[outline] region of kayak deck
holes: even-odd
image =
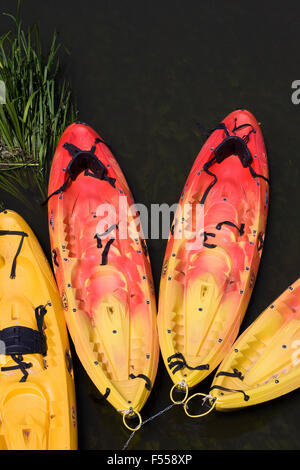
[[[216,398],[216,408],[222,410],[248,406],[270,400],[289,392],[300,386],[300,279],[291,286],[272,304],[256,320],[238,339],[220,366],[213,382],[211,394]]]
[[[151,270],[145,241],[141,238],[137,229],[139,224],[135,213],[129,207],[133,201],[123,175],[112,155],[103,143],[96,145],[95,153],[109,169],[109,178],[117,180],[115,185],[81,173],[77,177],[62,195],[51,198],[49,202],[50,224],[50,235],[52,243],[52,250],[55,254],[54,267],[57,280],[65,307],[66,320],[79,357],[96,386],[119,411],[132,409],[139,411],[147,399],[155,378],[158,358],[158,344],[156,332],[156,310]],[[63,135],[61,146],[67,140],[78,146],[88,148],[98,135],[87,126],[74,125]],[[68,152],[57,152],[52,169],[53,181],[70,158]],[[122,203],[128,216],[125,228],[123,222]],[[50,179],[49,193],[62,182],[56,182],[52,184]],[[107,212],[114,208],[114,216],[110,217]],[[82,142],[76,141],[79,133]]]
[[[35,237],[29,227],[19,215],[11,211],[0,212],[0,306],[1,310],[0,323],[1,340],[0,407],[0,448],[13,450],[76,449],[77,444],[76,427],[76,411],[74,381],[69,345],[58,291],[49,266]],[[38,339],[39,330],[44,332],[46,339],[46,349],[45,354],[30,352],[31,335],[35,334]],[[15,340],[14,347],[24,351],[23,354],[9,354]],[[26,234],[20,245],[21,234]],[[12,267],[15,263],[15,270],[12,276]],[[37,349],[39,343],[37,338],[35,346]],[[2,342],[5,336],[8,342]]]
[[[169,373],[174,383],[185,382],[189,387],[193,387],[213,370],[221,361],[236,337],[252,292],[260,260],[265,232],[268,201],[268,191],[266,154],[260,129],[253,116],[249,112],[236,111],[223,120],[227,128],[231,129],[238,125],[243,127],[234,133],[240,137],[249,131],[242,126],[248,123],[257,131],[249,136],[248,147],[257,158],[253,158],[253,167],[257,175],[263,175],[264,179],[252,176],[248,168],[244,167],[237,155],[231,155],[219,164],[215,163],[209,167],[209,172],[204,171],[205,166],[213,157],[215,148],[222,143],[226,136],[222,127],[214,132],[199,153],[183,190],[167,246],[161,281],[158,323],[162,353]],[[203,213],[203,225],[199,228],[196,223],[196,212],[201,204]],[[197,234],[199,238],[191,237],[190,233]]]

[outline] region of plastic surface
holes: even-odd
[[[60,298],[56,284],[48,263],[36,238],[27,223],[13,211],[6,210],[0,213],[0,231],[10,231],[25,232],[29,235],[24,239],[20,252],[17,257],[15,279],[11,278],[11,268],[20,243],[20,235],[0,235],[0,330],[15,326],[21,326],[37,330],[35,310],[39,305],[46,305],[47,312],[43,322],[47,345],[47,353],[44,357],[40,354],[23,354],[23,361],[33,365],[27,369],[28,376],[25,382],[20,382],[23,375],[20,369],[0,371],[0,449],[17,450],[62,450],[77,449],[77,425],[75,395],[73,372],[70,367],[71,359],[66,327]],[[10,355],[1,354],[1,367],[12,367],[17,365]],[[2,343],[1,353],[5,352]]]
[[[288,288],[283,294],[260,315],[237,340],[221,364],[214,379],[212,386],[216,385],[234,390],[243,390],[246,394],[246,399],[242,392],[227,391],[215,389],[211,391],[211,395],[216,398],[216,409],[221,411],[248,406],[264,402],[278,397],[298,388],[300,384],[300,278]],[[241,378],[218,375],[219,371],[233,373],[234,368],[241,373]]]
[[[82,172],[69,184],[64,192],[51,197],[48,204],[49,212],[49,227],[55,273],[64,306],[66,321],[79,358],[97,388],[117,410],[129,417],[140,411],[148,397],[156,375],[159,351],[156,324],[156,307],[150,263],[145,242],[138,234],[139,219],[131,207],[133,200],[125,179],[113,155],[94,130],[83,124],[72,124],[65,131],[60,141],[54,157],[50,175],[49,194],[61,187],[67,179],[66,169],[71,159],[69,151],[63,147],[66,142],[84,150],[90,150],[95,144],[95,154],[107,170],[109,178],[116,178],[115,186],[108,181],[89,176]],[[105,203],[114,208],[117,217],[106,222],[107,213],[101,209]],[[126,237],[120,236],[121,226],[124,235],[124,223],[126,212],[128,216],[125,223]],[[101,243],[95,238],[98,233]],[[121,211],[121,204],[126,211]]]
[[[253,289],[261,256],[266,224],[269,196],[269,183],[261,177],[253,177],[249,169],[244,167],[237,155],[230,155],[220,163],[213,162],[208,171],[216,176],[217,180],[214,186],[215,177],[204,171],[203,166],[214,156],[214,150],[226,137],[224,129],[216,129],[209,137],[196,159],[183,190],[179,203],[180,212],[176,212],[165,255],[160,288],[158,326],[161,350],[168,373],[175,384],[186,383],[188,387],[193,387],[213,371],[225,356],[236,337]],[[249,133],[247,146],[252,156],[252,167],[255,173],[268,178],[268,172],[266,152],[261,130],[253,115],[247,111],[237,110],[226,117],[223,122],[231,135],[242,137],[246,142]],[[206,191],[207,195],[202,207],[204,211],[204,223],[201,241],[193,245],[194,238],[189,233],[196,233],[197,228],[195,214]],[[185,204],[189,204],[189,212],[185,213],[183,209]],[[236,225],[221,224],[226,221]],[[243,223],[244,233],[239,232]],[[194,369],[203,365],[202,370]]]

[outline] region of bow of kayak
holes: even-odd
[[[270,305],[238,339],[222,362],[215,376],[210,394],[216,399],[216,409],[222,411],[249,406],[273,399],[294,390],[300,386],[300,279],[293,283],[274,303]]]

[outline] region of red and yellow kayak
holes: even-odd
[[[210,393],[210,402],[218,410],[223,411],[249,406],[267,401],[278,397],[300,387],[300,278],[294,283],[258,317],[236,341],[222,362],[215,376]]]
[[[73,450],[77,448],[77,424],[74,379],[72,367],[72,362],[63,311],[58,290],[49,265],[35,236],[26,222],[16,212],[5,210],[0,213],[0,302],[1,306],[0,327],[0,450]]]
[[[105,397],[122,415],[126,424],[126,417],[137,416],[148,397],[155,378],[159,354],[156,324],[156,307],[151,270],[146,244],[141,231],[139,219],[132,207],[133,199],[123,174],[109,148],[92,128],[82,123],[74,123],[66,129],[59,143],[52,164],[49,186],[49,227],[54,269],[64,306],[66,321],[78,355],[90,378]]]
[[[269,198],[268,168],[265,145],[259,125],[253,115],[245,110],[237,110],[228,115],[211,134],[196,159],[183,190],[175,216],[166,250],[160,287],[158,327],[161,351],[169,374],[174,383],[174,388],[185,391],[185,401],[189,389],[197,384],[213,371],[225,356],[237,335],[251,295],[258,269],[264,241]],[[203,223],[199,225],[199,213]]]

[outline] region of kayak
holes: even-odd
[[[78,355],[89,376],[103,396],[122,414],[125,426],[129,417],[136,417],[141,425],[140,411],[148,398],[156,376],[159,351],[156,324],[156,305],[150,263],[146,243],[143,237],[138,214],[133,207],[134,202],[124,176],[109,147],[92,128],[83,123],[74,123],[66,129],[58,145],[53,161],[50,174],[48,203],[49,227],[54,270],[64,307],[66,321]]]
[[[230,410],[260,403],[279,397],[300,387],[300,278],[293,285],[289,286],[287,290],[259,316],[237,340],[221,364],[215,376],[210,393],[212,401],[217,410]]]
[[[189,389],[195,386],[218,366],[235,340],[253,289],[261,257],[264,241],[269,199],[269,186],[266,150],[259,124],[251,113],[240,109],[229,114],[211,133],[197,157],[182,192],[171,229],[164,260],[161,279],[159,300],[158,327],[160,346],[165,365],[174,384],[171,393],[171,400],[181,403],[187,399]],[[183,392],[184,398],[179,400]]]
[[[71,355],[61,301],[55,281],[48,263],[35,236],[25,221],[15,211],[3,210],[0,214],[0,287],[1,291],[0,342],[0,450],[69,450],[77,448],[77,425],[74,380]]]

